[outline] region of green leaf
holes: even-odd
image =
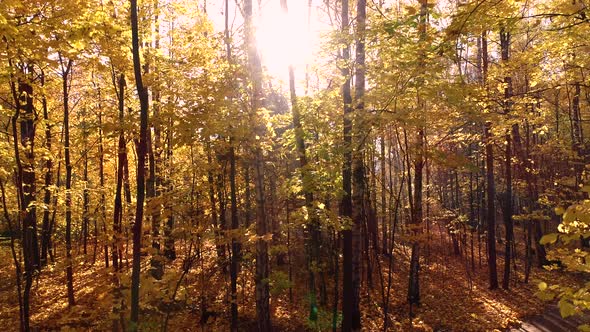
[[[540,240],[540,244],[542,245],[551,244],[556,242],[558,238],[558,234],[556,233],[551,233],[543,236]]]

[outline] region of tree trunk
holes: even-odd
[[[83,126],[82,130],[84,154],[83,159],[83,179],[84,183],[83,196],[83,210],[82,221],[83,243],[83,252],[86,257],[87,254],[87,249],[89,233],[89,225],[90,221],[89,210],[89,202],[88,175],[88,134],[87,129],[88,123],[84,120],[81,125]],[[84,113],[83,116],[87,116]]]
[[[119,126],[118,149],[117,155],[118,160],[117,165],[117,174],[116,189],[114,203],[113,236],[112,252],[113,268],[118,272],[121,267],[119,263],[122,254],[121,245],[123,206],[123,200],[122,195],[125,167],[127,160],[126,144],[123,126],[124,116],[124,102],[126,82],[123,74],[121,74],[118,80],[118,106],[119,112],[118,116]]]
[[[104,153],[103,136],[102,107],[100,89],[99,87],[98,92],[98,101],[99,99],[98,108],[98,118],[99,142],[98,146],[99,162],[99,171],[100,191],[101,195],[100,199],[101,219],[102,229],[105,236],[105,241],[103,246],[105,267],[109,269],[109,259],[107,234],[106,215],[106,202],[105,187],[104,164]]]
[[[382,236],[382,252],[385,256],[389,254],[388,238],[388,220],[386,212],[387,211],[386,190],[386,184],[387,178],[386,178],[385,155],[385,133],[382,133],[380,139],[380,160],[381,182],[381,214]]]
[[[510,266],[512,255],[512,249],[514,238],[512,214],[513,216],[512,189],[512,142],[510,128],[506,130],[505,172],[506,190],[504,201],[504,221],[506,234],[505,251],[505,261],[502,288],[509,289],[510,270]],[[509,114],[511,108],[512,86],[512,79],[509,75],[504,78],[505,89],[504,87],[504,111],[506,115]],[[502,61],[506,63],[509,59],[510,37],[510,32],[506,32],[503,28],[500,33]]]
[[[492,123],[488,120],[485,124],[484,133],[486,157],[487,195],[487,243],[488,265],[490,289],[494,289],[498,288],[497,270],[496,263],[496,215],[495,198],[494,163],[493,140],[491,131],[492,127]],[[487,33],[485,30],[482,34],[482,72],[483,83],[487,90],[487,83],[488,62],[487,39]]]
[[[237,283],[241,257],[241,244],[235,234],[239,228],[238,210],[236,182],[236,171],[235,139],[231,136],[229,150],[230,174],[230,200],[231,222],[232,235],[231,242],[230,286],[231,292],[231,303],[230,305],[231,319],[230,327],[232,332],[238,332],[238,316]],[[229,0],[225,0],[224,32],[226,47],[226,55],[228,63],[232,63],[231,56],[231,50],[229,24]],[[288,206],[287,211],[288,214]]]
[[[168,200],[166,200],[164,204],[164,209],[169,213],[164,231],[165,240],[164,245],[164,255],[168,260],[172,261],[176,259],[175,239],[172,233],[174,228],[175,220],[175,216],[172,210],[173,203]],[[172,169],[172,154],[173,156],[172,142],[173,134],[172,129],[173,123],[172,118],[170,115],[168,122],[166,145],[167,152],[166,153],[167,167],[169,171],[167,180],[165,184],[169,193],[174,189],[171,177]]]
[[[22,224],[21,246],[23,250],[25,284],[22,297],[21,328],[25,331],[29,331],[30,325],[30,292],[32,284],[34,271],[39,268],[40,259],[36,243],[36,212],[34,203],[35,199],[34,146],[34,132],[35,134],[33,107],[33,88],[28,81],[29,77],[18,78],[18,83],[13,82],[15,77],[11,75],[11,90],[16,107],[15,114],[11,119],[14,148],[14,153],[16,164],[17,192],[19,205],[18,224]],[[25,158],[24,164],[20,157],[20,147],[24,149]],[[31,77],[32,66],[27,66],[25,74]],[[20,127],[20,143],[19,143],[17,122],[21,116]],[[20,268],[20,262],[17,271],[17,282]]]
[[[43,212],[42,228],[41,233],[41,251],[40,262],[42,266],[46,266],[49,246],[49,240],[51,236],[49,227],[50,225],[50,211],[49,207],[51,204],[51,191],[50,187],[53,181],[52,171],[53,172],[53,157],[47,157],[45,163],[45,167],[44,198],[43,202],[46,207]],[[51,131],[51,125],[49,122],[48,108],[46,95],[43,93],[42,100],[43,117],[45,122],[45,145],[48,155],[51,155],[52,142]],[[41,85],[45,87],[45,74],[41,73]]]
[[[292,118],[296,145],[297,157],[299,161],[300,177],[302,185],[302,189],[305,201],[305,206],[309,215],[305,242],[307,261],[308,283],[310,302],[309,320],[313,322],[317,321],[317,315],[316,274],[314,270],[318,269],[320,256],[319,247],[319,237],[320,227],[319,222],[314,205],[314,194],[311,185],[312,180],[311,175],[307,170],[308,165],[306,148],[304,138],[304,132],[301,121],[301,114],[297,99],[295,83],[294,67],[290,64],[288,70]],[[281,0],[281,4],[284,12],[288,13],[287,0]]]
[[[425,136],[424,127],[420,127],[417,134],[416,149],[414,164],[414,200],[412,218],[412,232],[415,234],[422,232],[422,186],[425,149]],[[408,301],[410,305],[410,315],[412,315],[412,310],[411,308],[413,304],[420,305],[419,279],[420,259],[420,244],[419,240],[413,240],[410,264],[408,295]],[[419,29],[421,43],[425,43],[427,30],[428,0],[421,0]],[[425,103],[419,92],[417,103],[420,112],[425,112]],[[419,61],[423,62],[425,58],[424,51],[420,50]],[[423,81],[422,77],[419,81]]]
[[[71,207],[72,201],[71,188],[72,168],[70,154],[70,142],[69,119],[69,106],[68,102],[69,94],[69,90],[68,77],[71,72],[72,60],[68,60],[66,65],[63,61],[60,54],[60,62],[62,66],[62,78],[64,122],[64,151],[66,174],[66,180],[65,184],[66,190],[66,197],[65,201],[66,207],[66,232],[65,236],[66,246],[66,254],[67,266],[66,270],[67,278],[67,288],[68,304],[72,307],[75,303],[73,285],[73,265],[71,251]]]
[[[213,170],[214,166],[212,156],[212,149],[209,135],[207,136],[205,138],[205,147],[207,155],[207,161],[208,165],[207,172],[207,177],[209,197],[211,212],[211,223],[214,229],[216,250],[218,259],[223,266],[225,258],[225,251],[220,238],[220,224],[224,221],[220,218],[218,218],[217,207],[217,202],[215,194],[215,185],[214,181]],[[221,199],[218,191],[218,197],[220,201]]]
[[[140,132],[139,143],[137,147],[137,178],[136,209],[135,222],[133,226],[133,259],[131,283],[131,305],[130,328],[133,332],[138,329],[139,319],[139,293],[141,254],[142,222],[143,222],[143,208],[145,197],[145,163],[147,148],[148,115],[149,107],[149,103],[147,89],[143,86],[139,48],[138,13],[137,0],[131,0],[131,17],[132,45],[133,65],[137,91],[140,102]]]
[[[353,293],[352,298],[353,302],[352,321],[351,323],[352,331],[360,331],[361,327],[360,297],[361,279],[361,270],[362,266],[361,257],[361,230],[366,221],[365,217],[371,204],[365,204],[365,168],[363,156],[364,156],[365,139],[366,131],[370,129],[365,127],[364,117],[365,69],[365,35],[366,13],[366,0],[357,0],[356,17],[355,74],[355,109],[353,115],[353,134],[352,141],[355,145],[351,147],[352,157],[352,248],[353,252],[352,259],[352,287]],[[365,236],[368,236],[368,228]],[[366,251],[368,256],[368,247]]]
[[[262,108],[262,68],[255,41],[255,30],[253,22],[253,13],[252,0],[244,0],[245,26],[245,38],[247,47],[248,63],[251,77],[252,87],[252,93],[251,108],[249,114],[250,125],[258,139],[254,143],[254,173],[255,193],[257,209],[256,218],[256,232],[258,239],[256,242],[256,271],[255,275],[256,289],[256,314],[258,325],[258,330],[261,332],[271,331],[271,327],[269,301],[269,286],[268,282],[269,272],[268,242],[261,238],[268,233],[267,218],[265,208],[264,185],[264,163],[262,147],[260,141],[265,137],[265,126],[258,113],[261,106]]]
[[[343,144],[344,156],[342,176],[343,176],[343,192],[340,210],[340,215],[347,223],[352,220],[352,114],[352,99],[350,81],[350,73],[348,67],[343,67],[342,71],[345,81],[342,87],[343,109]],[[352,225],[346,228],[342,232],[343,258],[343,274],[342,307],[343,314],[342,329],[343,332],[348,332],[353,330],[353,324],[355,313],[359,310],[354,308],[353,263],[353,232]],[[341,24],[341,28],[343,35],[349,35],[349,4],[348,0],[342,0]],[[342,52],[342,59],[346,64],[350,58],[350,47],[348,43],[345,43]]]

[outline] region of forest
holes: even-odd
[[[588,0],[6,0],[0,0],[0,330],[15,331],[590,331],[590,77],[590,10]]]

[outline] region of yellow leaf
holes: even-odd
[[[543,282],[540,282],[538,285],[538,287],[540,291],[544,291],[547,287],[547,283]]]
[[[560,299],[558,307],[559,306],[561,316],[564,318],[571,316],[575,314],[575,306],[569,302]]]
[[[555,210],[555,214],[558,215],[562,215],[565,211],[565,209],[563,207],[559,206],[560,207],[556,207]]]
[[[556,233],[545,234],[540,240],[539,243],[542,245],[554,243],[556,242],[558,238],[558,234]]]

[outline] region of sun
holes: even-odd
[[[303,68],[312,62],[316,43],[320,36],[310,28],[313,20],[309,18],[307,1],[295,0],[289,2],[288,14],[281,7],[279,1],[266,2],[262,7],[257,20],[256,35],[257,45],[262,63],[269,75],[282,80],[288,76],[288,67],[292,65],[296,70]]]

